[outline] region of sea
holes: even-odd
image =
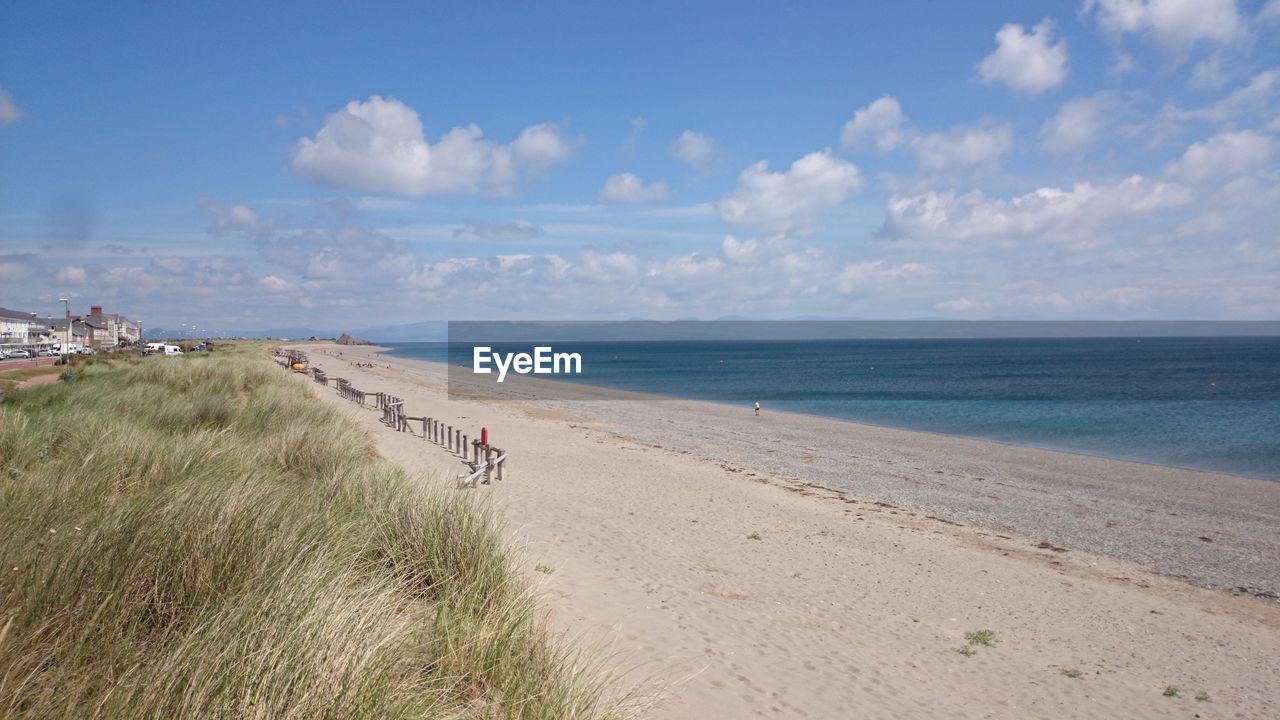
[[[793,340],[664,340],[575,342],[570,349],[583,355],[583,374],[560,378],[599,386],[741,406],[746,413],[758,401],[766,412],[775,410],[1143,462],[1280,480],[1280,337],[1111,337],[1103,338],[1017,338]],[[471,345],[438,343],[383,343],[398,356],[471,365]],[[529,345],[494,343],[494,351],[529,351]]]

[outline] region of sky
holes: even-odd
[[[569,3],[117,3],[7,2],[0,8],[0,305],[46,315],[98,305],[170,329],[186,323],[214,333],[285,327],[356,328],[432,320],[693,318],[1280,319],[1280,0],[1117,0],[904,2]]]

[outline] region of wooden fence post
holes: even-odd
[[[503,481],[504,477],[504,470],[506,462],[506,457],[501,449],[494,449],[500,459],[497,464],[496,471],[496,479],[499,481]]]
[[[493,462],[493,448],[489,445],[485,445],[485,483],[487,484],[492,480]],[[477,445],[477,453],[479,447]]]

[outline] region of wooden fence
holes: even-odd
[[[334,381],[338,394],[345,399],[356,402],[362,406],[366,404],[366,393],[358,390],[351,385],[350,381],[343,378],[336,378]]]
[[[508,461],[507,451],[476,439],[472,439],[459,428],[430,417],[407,416],[404,400],[383,392],[369,393],[356,389],[348,379],[338,377],[331,379],[339,396],[364,406],[371,400],[382,415],[382,423],[397,431],[414,433],[409,421],[422,422],[422,439],[444,447],[456,455],[469,468],[469,472],[458,475],[459,487],[475,487],[482,482],[486,484],[504,479]],[[289,368],[301,353],[273,349],[273,354],[284,367]],[[312,368],[311,374],[315,382],[328,387],[330,380],[324,371]]]
[[[462,430],[439,420],[428,417],[421,419],[423,423],[423,438],[446,448],[460,457],[463,462],[471,469],[470,473],[459,476],[460,486],[476,487],[483,474],[483,482],[487,484],[495,479],[500,481],[504,479],[507,462],[507,452],[490,444],[484,443],[479,439],[471,439]]]

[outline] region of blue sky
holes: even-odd
[[[7,3],[0,17],[0,305],[46,313],[60,295],[142,317],[152,326],[195,323],[212,330],[287,326],[356,327],[431,319],[717,317],[1275,319],[1280,304],[1280,0],[1088,0],[1072,3],[741,3],[692,7],[682,3],[468,3],[455,6],[323,4],[168,6]]]

